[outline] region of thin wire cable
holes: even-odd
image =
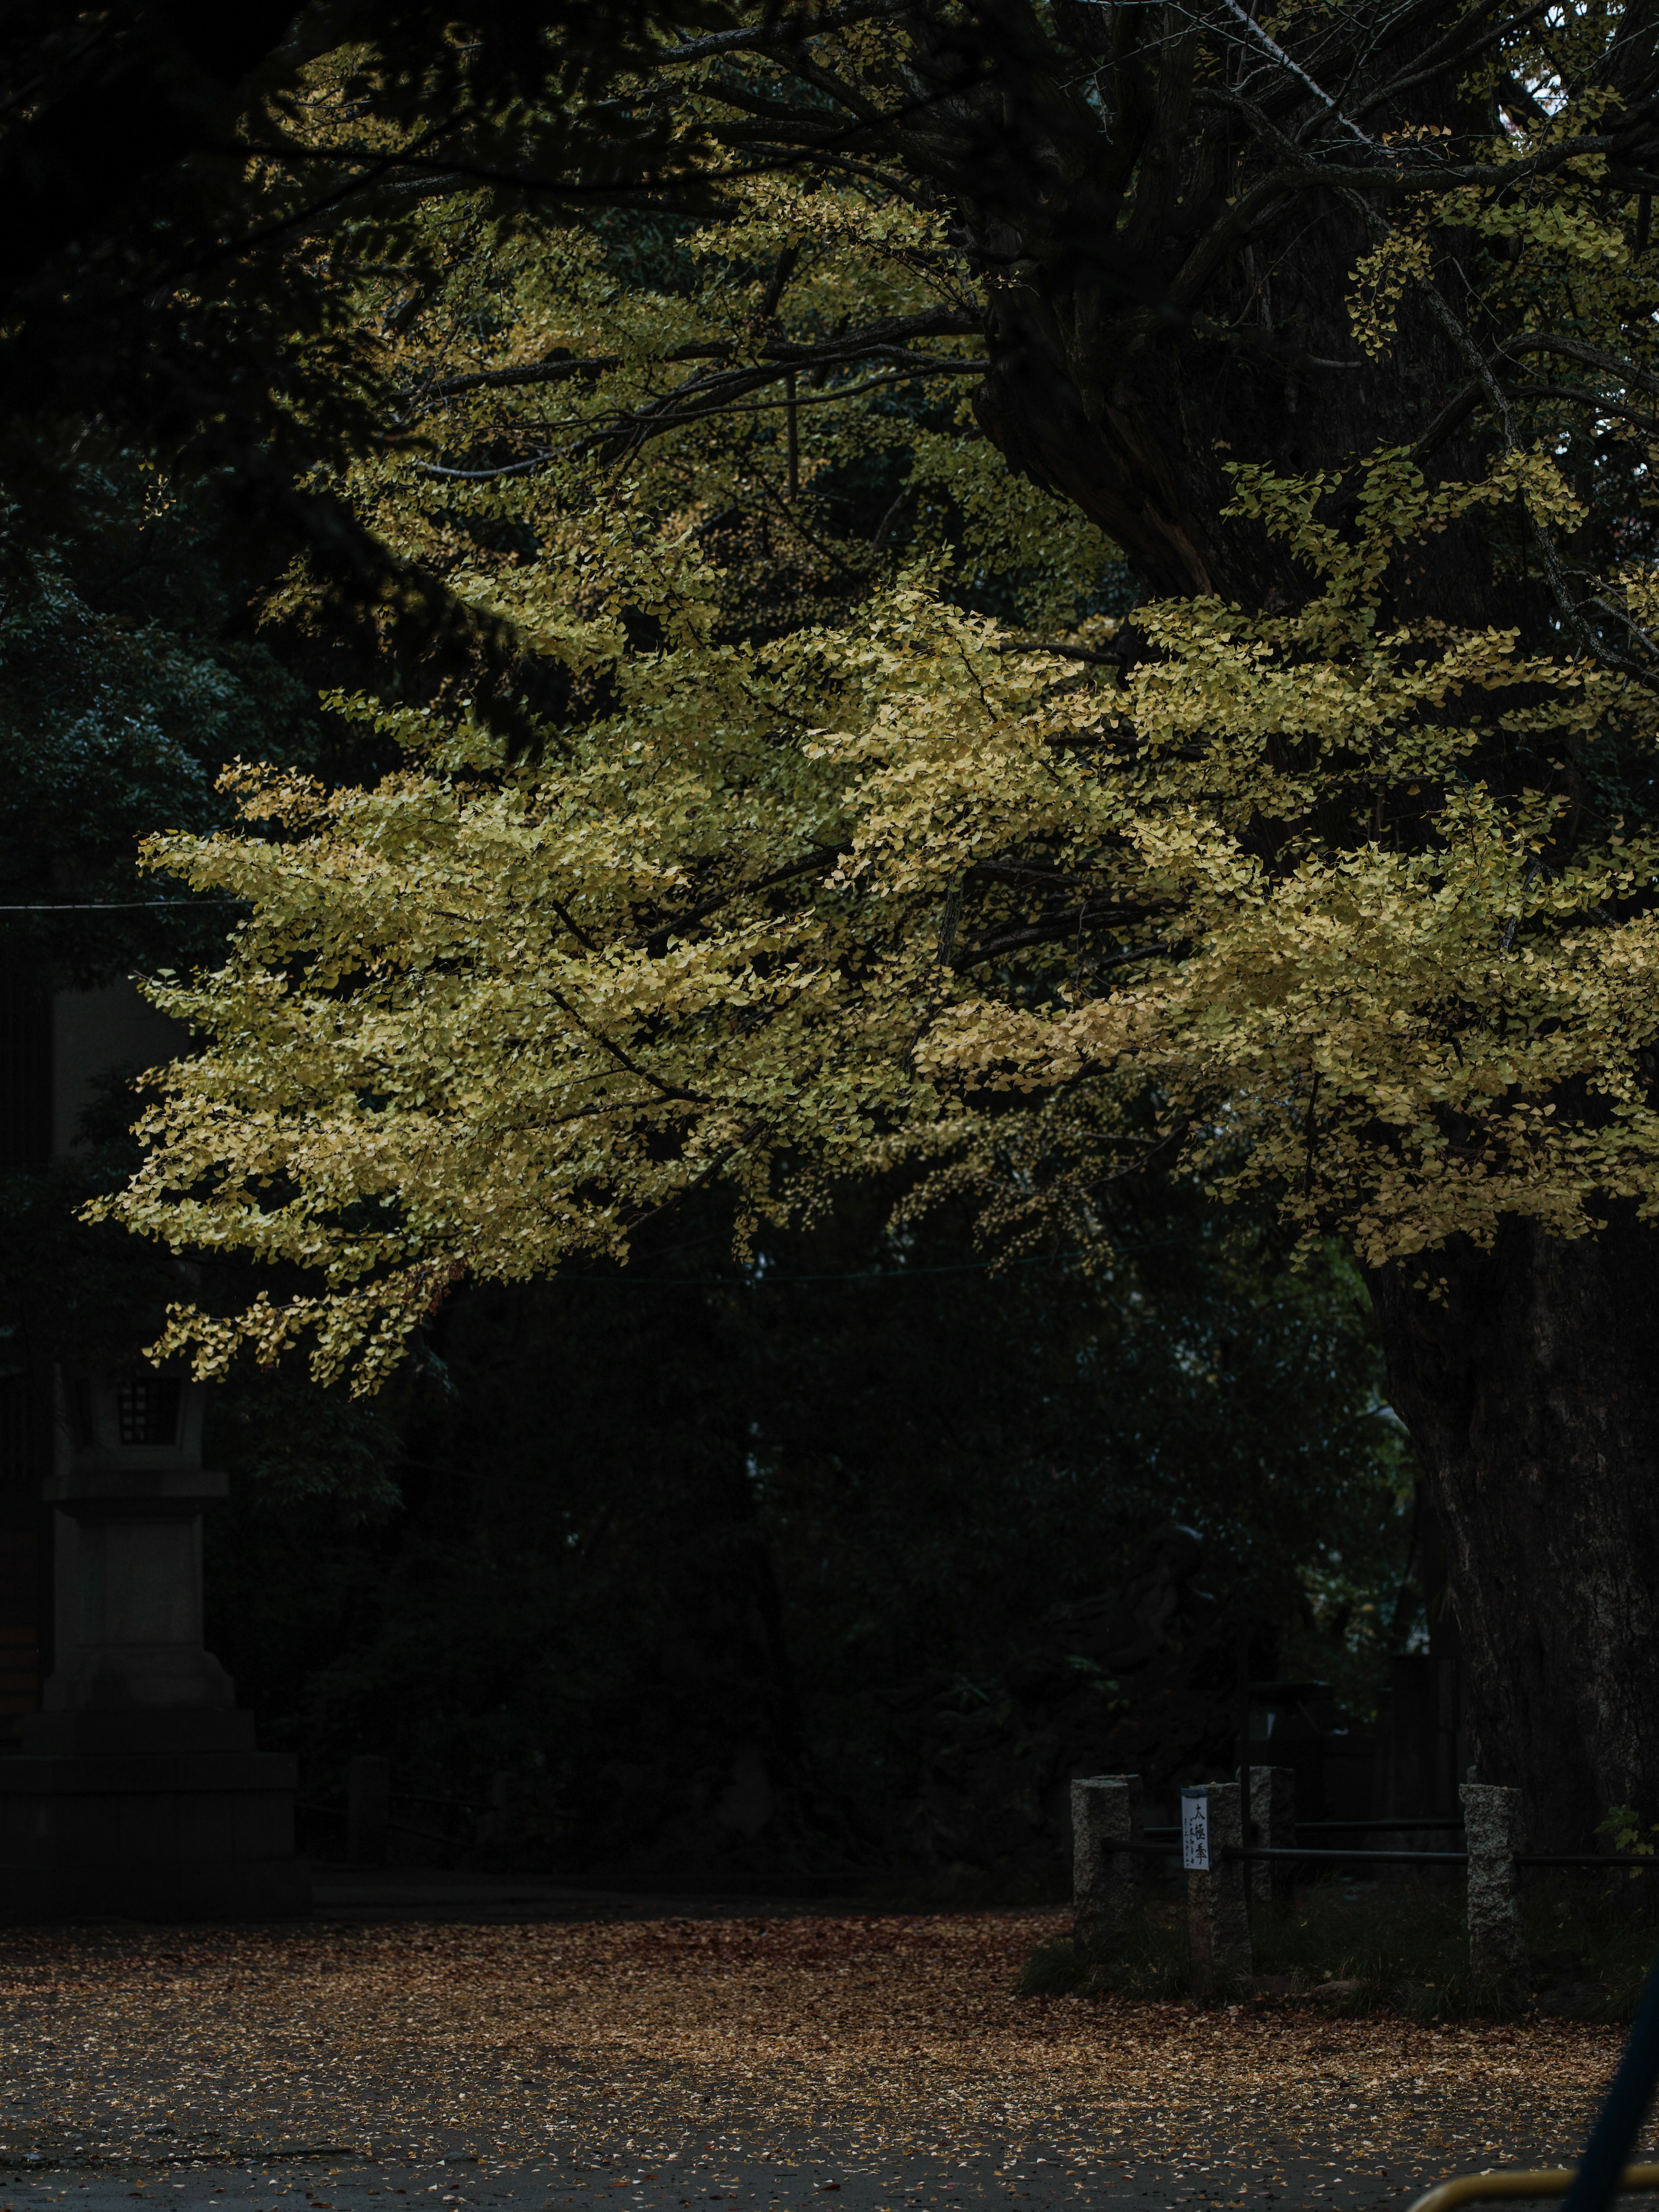
[[[181,899],[118,902],[56,902],[21,905],[0,905],[0,914],[47,913],[70,913],[149,910],[154,908],[190,907],[213,908],[246,903],[243,899],[233,897],[210,900]]]

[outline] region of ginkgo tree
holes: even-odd
[[[1053,5],[848,8],[803,22],[757,9],[731,30],[672,41],[616,97],[677,137],[699,193],[623,219],[452,191],[410,216],[406,264],[360,284],[356,313],[384,329],[398,412],[348,488],[380,537],[520,638],[541,701],[536,744],[509,757],[460,682],[337,702],[397,744],[402,763],[373,788],[331,788],[249,761],[233,769],[243,834],[154,840],[153,865],[250,907],[220,969],[154,985],[204,1046],[164,1073],[143,1170],[106,1210],[185,1251],[236,1250],[309,1272],[311,1287],[228,1316],[180,1308],[165,1344],[206,1372],[295,1346],[371,1388],[453,1282],[554,1270],[713,1180],[730,1188],[739,1229],[833,1203],[837,1178],[908,1162],[917,1195],[977,1193],[990,1236],[1110,1240],[1112,1180],[1163,1162],[1274,1199],[1310,1237],[1342,1236],[1369,1270],[1393,1384],[1450,1527],[1484,1777],[1525,1785],[1544,1834],[1577,1836],[1588,1808],[1659,1789],[1659,1533],[1650,1470],[1659,1440],[1652,773],[1659,641],[1650,505],[1659,369],[1649,198],[1659,178],[1659,28],[1645,9],[1384,0],[1350,6]],[[336,130],[324,70],[313,127]]]

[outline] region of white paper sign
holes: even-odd
[[[1183,1790],[1181,1797],[1182,1862],[1184,1870],[1210,1871],[1209,1820],[1209,1793],[1206,1788]]]

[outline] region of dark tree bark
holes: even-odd
[[[1532,1840],[1545,1848],[1589,1848],[1594,1824],[1610,1803],[1651,1803],[1659,1770],[1659,1238],[1619,1213],[1599,1238],[1567,1243],[1511,1220],[1491,1252],[1442,1255],[1448,1295],[1433,1302],[1408,1285],[1415,1267],[1392,1267],[1373,1278],[1373,1296],[1388,1358],[1391,1395],[1422,1455],[1450,1539],[1453,1594],[1464,1637],[1480,1778],[1522,1788],[1532,1817]]]
[[[636,1376],[626,1423],[611,1417],[644,1461],[634,1478],[654,1507],[653,1638],[626,1696],[630,1739],[617,1746],[623,1763],[638,1762],[644,1772],[634,1800],[620,1797],[617,1810],[629,1815],[604,1838],[618,1863],[741,1864],[747,1852],[763,1864],[795,1826],[803,1782],[801,1722],[775,1559],[750,1474],[747,1382],[740,1338],[718,1297],[676,1284],[647,1235],[635,1249],[641,1282],[630,1291],[641,1309],[635,1325]],[[659,1267],[668,1285],[653,1297],[641,1285]]]
[[[1228,0],[1159,6],[1057,3],[1048,23],[1018,0],[982,0],[948,21],[923,4],[907,16],[912,60],[884,88],[840,79],[821,57],[807,69],[776,39],[757,48],[812,90],[793,120],[744,121],[733,141],[834,161],[898,160],[925,196],[955,208],[957,240],[982,289],[993,367],[975,399],[979,419],[1012,469],[1073,502],[1118,543],[1153,594],[1210,593],[1267,611],[1305,597],[1310,578],[1256,527],[1228,516],[1231,462],[1339,472],[1381,447],[1408,447],[1431,477],[1478,476],[1512,431],[1508,405],[1564,333],[1497,326],[1479,298],[1492,247],[1474,234],[1438,234],[1433,279],[1407,302],[1391,353],[1374,362],[1355,343],[1346,307],[1356,263],[1416,191],[1502,188],[1480,144],[1534,96],[1502,58],[1521,8],[1367,0],[1280,27],[1288,54]],[[1491,1254],[1451,1253],[1444,1303],[1409,1286],[1416,1269],[1379,1276],[1375,1301],[1394,1389],[1451,1534],[1455,1595],[1468,1644],[1481,1778],[1522,1786],[1541,1838],[1583,1845],[1607,1804],[1659,1797],[1659,1237],[1622,1218],[1599,1237],[1564,1244],[1513,1220]],[[1431,540],[1391,577],[1392,612],[1509,628],[1547,652],[1571,641],[1617,665],[1619,649],[1557,583],[1503,583],[1472,528]],[[1609,206],[1628,204],[1659,180],[1655,9],[1637,0],[1599,57]],[[1659,391],[1634,323],[1628,360],[1596,369],[1601,399]],[[1602,513],[1579,551],[1602,557],[1623,518]],[[1482,759],[1477,771],[1499,787],[1519,780],[1515,762]],[[1482,58],[1493,62],[1480,108],[1469,106]],[[839,103],[842,137],[826,137],[825,102]],[[1273,865],[1273,825],[1262,825],[1261,854]]]
[[[1522,1787],[1540,1844],[1586,1849],[1607,1805],[1659,1798],[1659,1237],[1624,1218],[1600,1238],[1565,1244],[1513,1220],[1491,1254],[1453,1254],[1445,1300],[1409,1287],[1417,1267],[1379,1277],[1375,1303],[1395,1402],[1412,1431],[1449,1532],[1480,1778]],[[1439,433],[1472,374],[1463,333],[1419,303],[1402,313],[1398,348],[1373,362],[1353,343],[1346,308],[1354,264],[1370,242],[1364,205],[1317,187],[1294,194],[1294,212],[1217,258],[1201,292],[1182,298],[1180,204],[1220,183],[1249,193],[1252,152],[1206,153],[1202,112],[1182,112],[1167,59],[1147,102],[1178,143],[1163,233],[1142,229],[1163,297],[1179,300],[1182,316],[1133,307],[1102,315],[1098,266],[1076,250],[1033,254],[1037,224],[1028,216],[1018,239],[975,210],[981,249],[1005,243],[1003,282],[989,292],[994,369],[977,400],[980,420],[1015,468],[1075,502],[1120,544],[1155,593],[1212,592],[1255,609],[1291,604],[1308,582],[1258,531],[1227,520],[1228,461],[1266,462],[1284,474],[1339,470],[1380,446],[1419,447],[1428,466],[1448,477],[1478,475],[1492,449],[1492,423],[1482,410]],[[1478,626],[1496,621],[1544,642],[1549,611],[1540,586],[1498,589],[1474,533],[1464,531],[1423,550],[1395,586],[1400,611]],[[1414,119],[1458,123],[1451,82],[1413,92]],[[1507,332],[1474,337],[1484,352]]]

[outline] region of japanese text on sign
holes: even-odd
[[[1208,1871],[1210,1868],[1209,1822],[1209,1794],[1206,1789],[1183,1790],[1181,1797],[1181,1816],[1183,1869],[1192,1871]]]

